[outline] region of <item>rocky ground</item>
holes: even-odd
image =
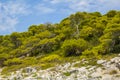
[[[76,65],[83,63],[87,63],[87,61],[85,61],[85,60],[72,63],[68,63],[61,65],[56,65],[56,67],[52,67],[48,69],[44,70],[39,70],[35,68],[31,67],[27,67],[18,71],[14,72],[11,72],[10,75],[6,76],[7,75],[0,75],[0,80],[120,80],[120,53],[118,57],[115,57],[108,61],[106,60],[98,60],[97,63],[99,65],[94,66],[86,65],[88,66],[84,66],[78,67],[74,65],[78,64]],[[100,65],[102,66],[97,66]]]

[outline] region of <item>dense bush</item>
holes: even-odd
[[[47,62],[47,66],[49,62],[60,61],[61,61],[61,56],[68,57],[82,56],[91,57],[98,57],[99,59],[99,55],[104,55],[112,53],[120,53],[120,11],[119,11],[112,10],[107,13],[103,15],[101,13],[97,12],[88,13],[86,12],[79,12],[75,13],[64,19],[59,23],[53,24],[48,23],[44,24],[36,25],[31,25],[28,29],[28,31],[19,33],[20,32],[12,32],[14,33],[8,35],[0,36],[0,66],[17,66],[15,65],[27,66],[37,64],[43,62]],[[38,60],[38,56],[39,58],[41,56],[45,56],[43,57]],[[18,59],[21,58],[22,60]],[[46,66],[44,65],[45,63],[42,65]]]
[[[69,40],[65,40],[61,48],[64,50],[64,54],[62,55],[66,56],[70,56],[74,55],[77,56],[81,54],[84,50],[88,48],[88,44],[84,39],[80,39],[76,40],[77,39],[73,39]]]
[[[22,60],[18,58],[12,58],[14,59],[9,59],[3,63],[5,64],[3,65],[9,66],[14,65],[18,65],[22,63]]]
[[[51,54],[51,55],[45,57],[41,59],[40,58],[40,62],[44,62],[42,63],[46,62],[44,63],[49,62],[60,62],[61,61],[61,57],[59,55],[55,54]]]

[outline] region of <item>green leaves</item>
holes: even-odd
[[[93,37],[95,33],[95,29],[94,29],[91,27],[89,27],[85,26],[80,32],[80,37],[81,37],[88,40],[92,38],[90,37]]]
[[[0,66],[24,65],[25,63],[25,66],[29,65],[33,65],[37,63],[37,57],[42,56],[44,55],[45,57],[41,59],[43,62],[53,62],[58,60],[56,59],[60,59],[62,55],[63,56],[82,56],[91,57],[96,56],[94,57],[99,57],[99,55],[103,55],[111,53],[120,53],[120,11],[117,11],[114,10],[110,11],[104,15],[98,12],[86,13],[88,12],[78,12],[69,16],[61,21],[60,23],[54,24],[49,23],[37,25],[31,25],[28,29],[28,31],[19,33],[20,32],[13,32],[12,34],[3,36],[0,36]],[[18,59],[20,58],[24,59],[22,60]],[[61,56],[57,56],[59,55],[57,54],[61,55]]]
[[[114,10],[110,10],[106,15],[108,16],[106,17],[114,17],[117,13],[118,12]]]
[[[78,39],[78,40],[73,39],[71,40],[65,40],[61,48],[64,50],[64,56],[69,56],[76,55],[80,55],[82,51],[85,51],[83,50],[87,49],[88,45],[86,41],[82,39]]]
[[[14,58],[12,59],[8,59],[8,60],[4,62],[4,65],[8,66],[21,64],[22,62],[22,60],[18,58]]]
[[[46,38],[50,38],[52,34],[52,33],[47,30],[45,31],[40,33],[36,35],[36,37],[42,39]]]

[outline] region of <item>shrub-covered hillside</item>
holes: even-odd
[[[38,64],[40,63],[53,62],[57,61],[57,64],[61,59],[63,57],[77,56],[84,57],[94,57],[99,58],[101,55],[112,54],[120,53],[120,11],[119,11],[112,10],[107,13],[103,15],[101,13],[97,12],[90,13],[84,12],[79,12],[75,13],[64,19],[59,23],[55,24],[46,23],[46,24],[35,25],[31,25],[28,30],[28,31],[20,33],[16,32],[12,33],[13,34],[2,36],[1,34],[0,39],[0,66],[2,67],[6,66],[11,67],[11,68],[19,65],[19,67]],[[43,66],[45,65],[43,64],[39,64]]]

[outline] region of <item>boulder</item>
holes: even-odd
[[[97,64],[102,64],[106,62],[106,60],[99,60],[98,59]]]
[[[35,68],[29,67],[25,67],[27,68],[23,69],[23,72],[28,73],[36,72],[37,70]]]

